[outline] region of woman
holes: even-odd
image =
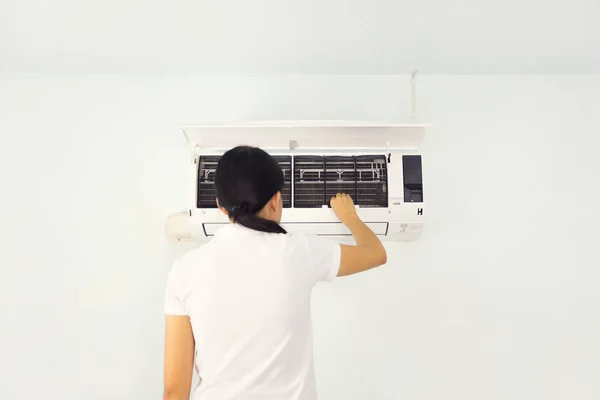
[[[168,279],[165,306],[166,319],[164,400],[189,399],[194,361],[201,380],[194,393],[193,400],[316,400],[310,309],[310,298],[313,287],[318,281],[330,281],[336,276],[353,274],[384,264],[386,260],[386,251],[377,237],[358,217],[352,199],[343,193],[331,199],[332,209],[343,224],[347,226],[355,238],[356,246],[346,246],[321,238],[288,233],[281,227],[283,174],[275,160],[261,149],[244,146],[227,151],[220,159],[215,176],[218,208],[229,217],[231,224],[219,230],[211,242],[185,255],[173,266]]]

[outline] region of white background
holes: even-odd
[[[470,0],[451,1],[435,0],[311,0],[291,1],[269,0],[181,0],[159,1],[137,0],[104,0],[100,2],[73,0],[1,0],[0,5],[0,72],[103,73],[263,73],[396,74],[418,69],[424,73],[509,73],[600,73],[600,3],[596,0],[512,0],[492,1]]]
[[[318,287],[313,300],[319,389],[322,400],[405,399],[415,400],[550,399],[600,399],[600,259],[598,252],[600,213],[600,76],[433,76],[418,77],[418,121],[434,124],[423,145],[425,186],[429,217],[422,239],[416,243],[388,245],[389,266]],[[170,264],[185,248],[169,246],[163,236],[164,216],[188,206],[191,188],[189,154],[178,124],[255,119],[347,119],[407,121],[409,113],[408,76],[314,76],[6,75],[0,78],[0,399],[125,400],[159,398],[162,391],[163,289]]]

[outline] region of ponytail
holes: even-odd
[[[285,234],[288,232],[282,227],[277,223],[273,221],[266,219],[260,217],[255,214],[234,212],[231,216],[234,223],[237,223],[247,228],[258,231],[269,233],[278,233]]]

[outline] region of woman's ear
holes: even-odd
[[[269,202],[269,206],[272,211],[275,212],[282,206],[282,197],[281,192],[277,192],[271,199]]]
[[[229,216],[229,215],[228,211],[224,208],[220,206],[218,199],[217,197],[216,202],[219,209],[224,215]]]

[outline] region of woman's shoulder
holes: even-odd
[[[214,245],[212,241],[210,241],[196,248],[187,251],[174,263],[173,268],[180,271],[184,271],[202,264],[209,258],[211,253],[214,248]]]

